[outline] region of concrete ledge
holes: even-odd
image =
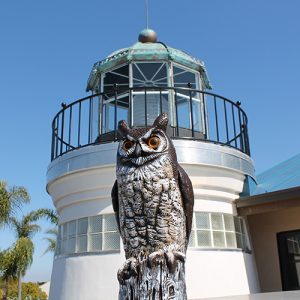
[[[263,293],[246,295],[234,296],[221,297],[213,298],[191,299],[189,300],[299,300],[300,298],[300,291],[285,291],[287,292],[283,292]]]

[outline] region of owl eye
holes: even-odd
[[[132,147],[134,143],[132,141],[128,140],[126,140],[123,144],[123,149],[127,151]]]
[[[148,146],[153,149],[156,150],[160,144],[160,141],[159,137],[155,136],[153,136],[149,138],[147,142]]]

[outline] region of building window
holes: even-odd
[[[114,250],[120,250],[120,234],[119,236],[117,225],[114,214],[106,214],[104,215],[100,215],[82,218],[77,220],[75,220],[59,225],[59,234],[57,240],[57,246],[56,255],[72,254],[77,253],[96,252]]]
[[[282,287],[284,291],[295,290],[300,290],[300,230],[296,230],[294,231],[282,232],[277,234],[278,248],[280,266],[281,274]]]
[[[244,224],[243,220],[239,217],[235,217],[229,214],[216,213],[200,212],[195,212],[194,215],[192,229],[189,244],[189,248],[207,248],[230,249],[241,249],[248,252],[250,251],[250,249]]]

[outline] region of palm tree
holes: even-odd
[[[17,211],[21,206],[23,203],[27,203],[30,201],[30,197],[28,192],[27,192],[26,188],[22,187],[14,186],[10,188],[8,187],[6,182],[4,181],[0,181],[0,229],[2,225],[7,225],[11,217],[15,216]]]
[[[39,219],[44,217],[48,219],[53,223],[57,224],[58,217],[54,211],[50,209],[38,209],[38,210],[30,212],[26,215],[20,220],[14,217],[11,217],[9,222],[11,227],[15,232],[17,237],[17,240],[15,248],[18,268],[17,267],[18,289],[18,300],[21,300],[21,290],[22,278],[31,264],[33,259],[34,246],[32,242],[33,236],[40,230],[40,226],[36,223]]]
[[[0,252],[0,271],[1,277],[4,282],[3,287],[3,293],[2,300],[6,300],[8,295],[8,284],[10,279],[16,279],[17,277],[17,267],[15,255],[15,251],[13,251],[13,247]]]
[[[43,238],[48,242],[48,246],[45,251],[44,254],[49,253],[47,252],[54,253],[55,253],[57,244],[58,229],[56,227],[54,228],[49,229],[44,233],[48,234],[48,237]]]
[[[32,262],[33,253],[34,247],[32,242],[30,239],[22,237],[23,238],[18,239],[14,245],[10,248],[0,253],[0,269],[2,278],[5,282],[4,287],[3,300],[7,300],[8,286],[9,279],[16,279],[20,274],[24,276],[26,271]]]

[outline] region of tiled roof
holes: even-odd
[[[255,191],[254,190],[254,195],[286,189],[295,187],[300,186],[300,154],[299,154],[277,165],[257,176],[257,180],[258,184]]]

